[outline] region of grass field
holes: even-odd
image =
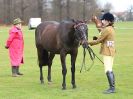
[[[0,26],[0,99],[133,99],[133,46],[132,41],[133,43],[133,29],[122,29],[125,28],[133,28],[133,22],[120,22],[115,24],[115,27],[117,27],[116,32],[116,46],[117,52],[114,63],[114,69],[113,67],[116,77],[116,89],[117,93],[108,95],[106,95],[102,93],[108,86],[107,80],[105,75],[104,72],[103,65],[96,58],[93,68],[88,72],[83,69],[82,73],[79,72],[81,67],[82,61],[82,49],[80,46],[79,51],[79,52],[76,63],[76,81],[77,87],[76,89],[72,89],[71,82],[70,59],[69,54],[67,57],[67,68],[68,70],[66,78],[67,90],[63,91],[62,89],[61,91],[62,78],[61,67],[59,55],[56,56],[53,62],[52,71],[52,77],[53,83],[49,85],[47,82],[47,67],[43,68],[44,73],[45,85],[41,85],[39,79],[39,69],[37,63],[37,55],[34,40],[34,30],[28,30],[28,27],[26,26],[23,27],[24,32],[25,48],[24,54],[25,64],[20,68],[22,73],[24,73],[24,76],[18,77],[15,78],[11,77],[11,69],[9,59],[8,52],[9,51],[4,48],[6,39],[7,39],[8,35],[8,31],[10,27],[2,26]],[[98,35],[98,33],[96,29],[92,29],[96,26],[92,25],[89,25],[89,39],[93,40],[92,39],[93,34],[94,35]],[[95,46],[91,48],[93,48],[95,53],[99,56],[97,57],[103,58],[99,54],[99,46]],[[90,61],[89,56],[87,53],[86,65],[87,69],[91,64],[91,59]]]

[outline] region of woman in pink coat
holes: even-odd
[[[9,49],[10,63],[11,61],[12,71],[12,76],[15,77],[20,76],[18,75],[23,75],[23,74],[19,72],[19,68],[20,64],[24,62],[23,59],[24,42],[23,38],[23,34],[21,28],[21,24],[22,22],[20,18],[18,18],[14,20],[13,23],[14,26],[10,29],[9,34],[9,38],[7,40],[5,48],[8,49]]]

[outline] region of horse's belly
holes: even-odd
[[[56,53],[56,54],[60,53],[60,48],[55,44],[45,43],[47,44],[43,44],[43,48],[48,51],[51,52]]]
[[[51,52],[55,54],[60,54],[60,50],[56,49],[45,49],[49,52]]]

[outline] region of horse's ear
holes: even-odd
[[[76,20],[72,19],[71,18],[72,22],[76,22]]]
[[[79,20],[75,20],[75,22],[76,24],[81,23],[83,23],[83,21]]]

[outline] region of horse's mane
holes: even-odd
[[[67,19],[65,19],[60,22],[68,22],[77,23],[75,24],[80,23],[84,23],[84,22],[80,20],[76,20],[71,18]]]

